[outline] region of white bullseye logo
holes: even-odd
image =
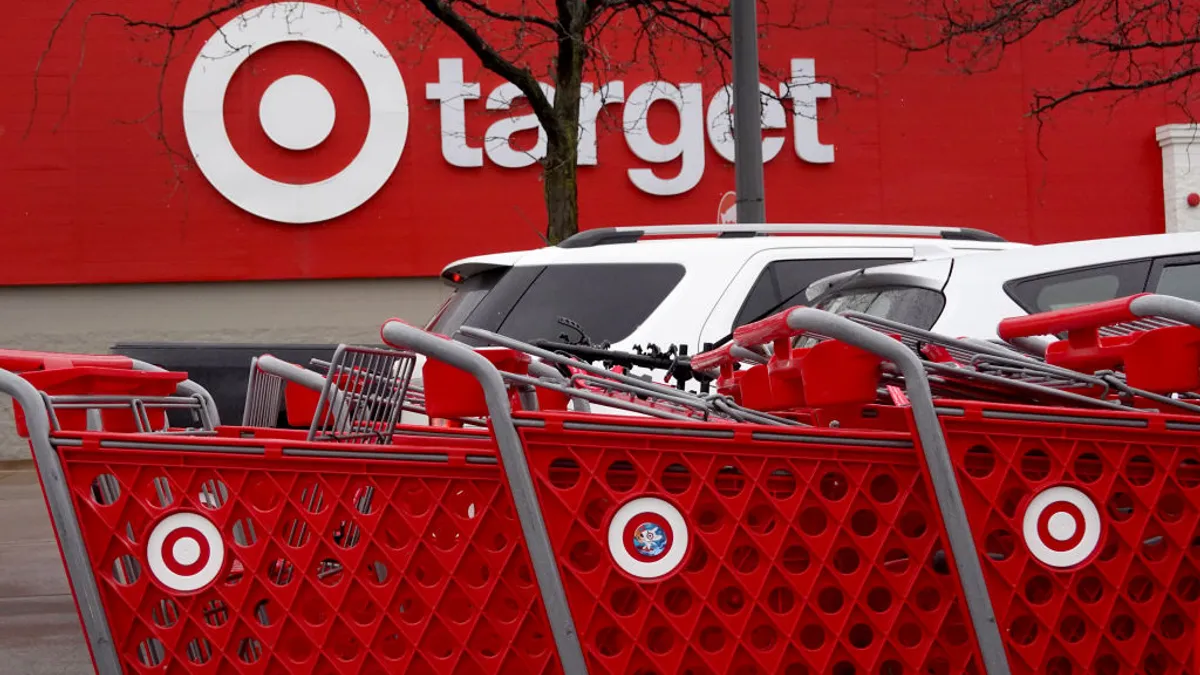
[[[203,588],[216,579],[225,561],[225,549],[219,530],[207,519],[197,513],[175,513],[165,518],[154,527],[147,541],[147,560],[149,569],[156,580],[168,589],[180,592],[192,592]]]
[[[314,148],[326,139],[332,131],[336,115],[335,103],[328,90],[315,79],[302,75],[289,75],[274,81],[263,94],[259,109],[259,118],[265,132],[272,141],[284,148],[298,151]]]
[[[628,502],[615,513],[608,529],[608,546],[613,559],[621,569],[633,576],[646,580],[659,578],[673,572],[685,558],[689,542],[689,533],[685,520],[676,508],[662,499],[643,497]]]
[[[1087,561],[1096,550],[1100,541],[1102,526],[1099,512],[1093,501],[1084,493],[1074,488],[1063,486],[1057,486],[1046,489],[1031,500],[1023,519],[1023,535],[1030,552],[1041,562],[1054,568],[1070,568]]]
[[[266,219],[291,223],[313,223],[343,215],[363,204],[383,186],[396,168],[406,141],[408,126],[408,104],[404,81],[386,46],[367,28],[348,15],[326,6],[301,2],[278,2],[248,10],[224,24],[205,44],[191,67],[184,91],[183,120],[188,144],[199,169],[218,192],[242,209]],[[366,91],[371,112],[366,137],[356,156],[335,175],[317,182],[302,184],[280,182],[257,172],[234,149],[225,123],[224,106],[228,86],[238,68],[257,51],[283,42],[308,42],[331,50],[351,66]],[[258,107],[258,119],[268,139],[285,149],[300,152],[316,148],[332,133],[338,112],[329,90],[317,80],[304,75],[287,75],[268,85]]]

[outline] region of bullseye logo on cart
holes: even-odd
[[[225,548],[219,529],[205,517],[193,512],[178,512],[165,517],[154,526],[147,540],[146,559],[151,574],[158,583],[172,591],[186,593],[199,590],[207,586],[216,579],[225,562]]]
[[[1090,497],[1078,489],[1067,486],[1054,486],[1046,489],[1034,496],[1027,507],[1022,522],[1023,536],[1029,551],[1038,560],[1049,567],[1063,569],[1072,568],[1087,562],[1095,553],[1101,540],[1102,524],[1098,508]]]
[[[276,222],[307,223],[330,220],[358,208],[385,186],[401,159],[409,132],[409,94],[397,63],[379,37],[349,15],[327,6],[298,2],[278,2],[250,9],[226,22],[206,41],[190,68],[183,95],[183,122],[187,141],[198,168],[221,195],[245,211]],[[348,64],[365,90],[370,114],[364,141],[352,159],[327,179],[305,183],[284,182],[257,171],[236,151],[225,122],[225,96],[236,71],[256,52],[289,41],[307,43],[330,50]],[[675,83],[657,80],[635,84],[617,80],[582,83],[578,161],[581,166],[598,166],[597,119],[607,106],[622,105],[622,113],[607,112],[620,121],[627,147],[645,166],[626,169],[629,182],[644,193],[666,197],[686,193],[697,185],[705,172],[705,139],[724,161],[733,162],[732,90],[722,86],[706,100],[701,83]],[[544,157],[547,137],[533,114],[515,114],[495,120],[475,139],[467,134],[467,115],[483,110],[503,114],[522,96],[516,86],[505,82],[483,96],[480,83],[465,81],[462,58],[439,58],[438,81],[424,84],[424,99],[438,102],[441,155],[451,167],[479,168],[488,164],[507,169],[530,167]],[[763,128],[775,131],[763,136],[763,161],[770,162],[783,152],[789,119],[795,155],[805,163],[833,163],[834,147],[820,141],[816,116],[817,100],[831,97],[831,85],[816,81],[814,60],[797,58],[790,61],[790,79],[773,87],[763,83]],[[258,103],[258,120],[269,141],[301,158],[318,147],[330,136],[338,119],[338,103],[325,85],[307,74],[282,75],[267,87]],[[648,112],[656,102],[673,107],[679,118],[676,139],[664,143],[651,134]],[[524,131],[538,135],[532,148],[513,148],[511,137]],[[543,82],[542,89],[552,100],[555,90]],[[790,115],[782,101],[790,100]]]
[[[607,541],[610,553],[617,566],[632,576],[644,581],[659,579],[676,570],[685,558],[689,545],[689,529],[680,511],[670,503],[656,497],[638,497],[624,504],[615,513],[609,523]]]

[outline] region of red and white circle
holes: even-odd
[[[205,587],[218,577],[225,560],[225,549],[219,529],[206,518],[196,513],[182,512],[167,516],[154,527],[147,541],[147,560],[150,571],[156,580],[168,589],[180,592],[192,592]]]
[[[250,9],[226,22],[204,45],[189,70],[183,97],[183,119],[186,138],[198,167],[215,189],[241,209],[272,221],[292,223],[314,223],[343,215],[363,204],[384,185],[397,166],[406,142],[409,119],[408,100],[403,78],[387,47],[370,30],[350,16],[331,7],[307,2],[276,2]],[[226,125],[224,108],[227,90],[238,68],[254,54],[270,46],[287,42],[308,42],[334,52],[351,67],[364,88],[370,108],[369,121],[362,147],[343,169],[323,180],[302,184],[281,182],[256,171],[235,149]],[[305,74],[280,77],[267,88],[258,107],[259,122],[270,141],[287,150],[304,151],[318,146],[331,134],[337,110],[328,88]]]
[[[1099,512],[1093,500],[1078,489],[1064,486],[1055,486],[1047,489],[1035,496],[1028,505],[1023,520],[1023,534],[1028,550],[1041,562],[1054,568],[1070,568],[1087,561],[1097,549],[1100,541],[1102,526]]]
[[[687,525],[679,510],[664,500],[650,497],[632,499],[616,511],[608,527],[608,546],[613,559],[621,569],[635,577],[648,580],[662,577],[674,571],[684,560],[689,545],[689,533]]]

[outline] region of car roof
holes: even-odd
[[[1020,249],[973,253],[953,256],[955,278],[961,275],[981,278],[996,276],[1006,280],[1044,273],[1146,258],[1200,252],[1200,232],[1140,235],[1044,244]],[[920,260],[875,267],[866,270],[865,275],[894,274],[925,276],[940,273],[943,268]]]
[[[862,225],[775,225],[755,226],[756,236],[716,236],[710,226],[664,226],[660,228],[607,228],[601,232],[618,234],[598,243],[552,246],[459,259],[443,269],[443,277],[455,270],[476,270],[482,267],[623,262],[655,262],[698,263],[719,258],[744,258],[760,251],[781,248],[883,248],[914,249],[918,256],[938,256],[970,251],[996,251],[1014,248],[1028,248],[1027,244],[975,238],[943,238],[935,236],[892,235],[887,231],[900,232],[934,228]],[[822,234],[790,233],[801,228],[810,228],[815,231],[835,230],[846,234]],[[643,234],[652,229],[662,237],[647,238],[627,235],[633,233]],[[747,225],[735,230],[726,225],[719,232],[749,232]],[[689,235],[688,230],[699,230],[701,235]]]

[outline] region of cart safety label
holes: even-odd
[[[661,499],[645,497],[628,502],[615,513],[608,529],[608,545],[614,560],[621,569],[633,576],[643,579],[654,579],[662,577],[674,571],[685,558],[689,541],[687,524],[678,509]]]
[[[1034,497],[1027,508],[1023,521],[1023,535],[1030,552],[1041,562],[1054,568],[1069,568],[1086,562],[1098,548],[1102,527],[1100,516],[1095,503],[1085,494],[1076,488],[1057,486],[1045,490]]]
[[[216,579],[225,562],[225,550],[219,529],[206,518],[196,513],[184,512],[170,515],[156,525],[148,538],[146,559],[150,570],[155,579],[166,588],[180,592],[192,592],[203,588]]]

